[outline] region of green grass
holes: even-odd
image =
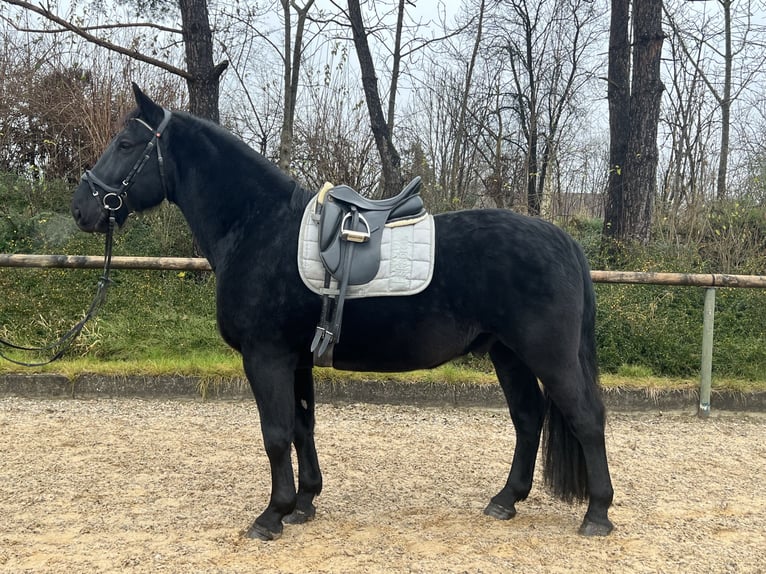
[[[653,373],[649,367],[642,365],[634,365],[622,364],[617,370],[617,375],[621,377],[634,378],[644,378],[651,377]]]
[[[0,363],[0,375],[11,373],[53,373],[62,375],[72,380],[84,373],[108,376],[185,376],[198,377],[207,384],[230,379],[244,377],[239,355],[233,352],[217,353],[196,353],[191,355],[159,358],[106,361],[89,358],[64,359],[48,366],[25,369],[4,361]],[[365,381],[392,381],[415,384],[430,383],[450,385],[468,384],[495,385],[497,381],[494,374],[453,363],[449,363],[433,369],[399,373],[349,372],[317,367],[314,374],[317,379],[340,382],[351,379]],[[699,386],[699,378],[661,377],[652,375],[643,368],[626,368],[615,374],[604,373],[601,377],[601,385],[606,389],[640,389],[652,392],[667,390],[696,390]],[[766,392],[766,382],[732,378],[719,378],[714,375],[713,390],[745,393]]]

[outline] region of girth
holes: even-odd
[[[379,200],[371,200],[363,197],[348,186],[325,187],[319,192],[315,216],[319,218],[319,246],[320,258],[325,268],[325,277],[320,318],[311,347],[316,365],[329,366],[332,362],[332,347],[340,338],[343,309],[349,285],[360,285],[370,282],[378,272],[381,258],[381,239],[385,225],[408,225],[425,215],[424,203],[419,195],[421,180],[418,176],[395,197]],[[337,280],[337,287],[331,289],[332,279]]]

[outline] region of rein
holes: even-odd
[[[164,161],[159,141],[171,118],[171,112],[164,108],[164,118],[156,130],[139,118],[133,118],[153,133],[153,137],[146,145],[141,155],[118,187],[108,185],[90,170],[86,170],[81,178],[88,183],[94,198],[101,201],[102,206],[109,219],[105,240],[104,265],[102,275],[98,282],[95,296],[83,318],[70,329],[58,340],[50,344],[38,347],[21,346],[0,337],[0,357],[14,364],[26,367],[33,367],[47,365],[59,359],[69,350],[88,322],[95,317],[105,301],[107,290],[111,283],[110,276],[114,229],[116,224],[116,212],[120,210],[125,203],[128,190],[134,179],[141,171],[150,157],[153,149],[157,151],[158,163],[164,195],[168,197],[164,170]],[[3,347],[25,352],[54,352],[49,359],[38,362],[23,362],[10,357],[2,351]],[[104,195],[100,197],[102,190]]]
[[[77,323],[55,342],[39,347],[30,347],[15,344],[5,339],[0,338],[0,357],[14,364],[26,367],[35,367],[49,364],[59,359],[69,350],[88,322],[95,317],[105,301],[108,287],[111,283],[110,275],[113,240],[113,234],[115,223],[114,210],[104,207],[110,210],[108,230],[106,234],[105,243],[104,265],[102,274],[98,282],[95,295],[87,311],[81,320]],[[1,350],[4,347],[21,351],[42,353],[53,352],[52,356],[44,361],[34,362],[25,362],[10,357]]]

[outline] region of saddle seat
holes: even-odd
[[[397,196],[376,200],[372,200],[364,197],[348,186],[342,185],[331,188],[328,192],[329,197],[346,205],[355,206],[362,211],[389,211],[391,218],[419,215],[423,209],[423,202],[419,195],[421,183],[421,177],[415,177]]]
[[[422,178],[416,177],[397,196],[379,200],[371,200],[363,197],[350,187],[344,185],[332,187],[328,184],[319,192],[313,217],[318,221],[319,255],[325,269],[325,279],[322,291],[322,309],[320,319],[311,349],[314,355],[316,365],[331,365],[332,346],[339,340],[343,308],[349,285],[363,285],[373,280],[379,270],[381,259],[381,240],[385,226],[399,226],[414,224],[427,216],[422,199],[419,194]],[[332,278],[337,282],[337,286],[332,286]],[[329,348],[328,356],[322,357]]]

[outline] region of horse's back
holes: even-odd
[[[518,214],[508,210],[495,209],[491,210],[473,210],[443,214],[436,217],[437,228],[436,271],[449,283],[459,282],[471,290],[480,289],[486,290],[488,299],[496,301],[512,293],[519,297],[529,298],[528,304],[550,298],[582,298],[582,290],[590,287],[587,265],[580,246],[565,232],[551,223],[541,219]]]

